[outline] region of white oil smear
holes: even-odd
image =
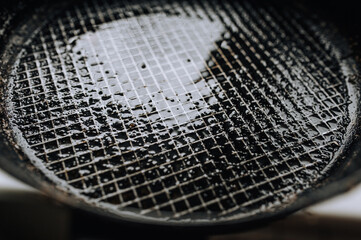
[[[123,110],[132,109],[143,105],[142,111],[132,111],[132,116],[139,117],[146,113],[152,121],[151,112],[156,109],[146,109],[150,104],[156,108],[157,113],[172,108],[172,112],[165,113],[162,117],[168,119],[162,122],[169,127],[183,124],[197,117],[197,114],[186,114],[196,107],[195,103],[207,106],[201,97],[211,94],[211,88],[203,81],[196,81],[201,79],[200,73],[206,69],[206,60],[210,58],[210,53],[216,49],[216,41],[221,38],[225,28],[221,22],[193,17],[179,16],[167,16],[163,13],[118,20],[100,25],[95,32],[88,32],[72,40],[73,44],[71,49],[74,54],[73,59],[77,62],[84,60],[88,70],[92,77],[89,82],[85,81],[84,86],[88,92],[100,93]],[[184,117],[172,118],[183,114]],[[153,121],[160,120],[155,117]]]

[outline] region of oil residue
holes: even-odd
[[[215,42],[221,38],[221,34],[225,31],[224,26],[218,21],[204,20],[192,17],[168,16],[164,14],[155,14],[151,15],[127,18],[100,25],[96,31],[77,36],[70,40],[71,45],[67,45],[69,53],[77,53],[70,56],[79,70],[90,76],[89,80],[82,82],[83,88],[93,99],[97,99],[93,106],[103,110],[108,124],[118,126],[124,125],[128,119],[123,117],[122,113],[129,112],[133,120],[123,134],[130,129],[136,129],[145,134],[150,129],[157,129],[158,124],[171,129],[178,126],[179,133],[193,127],[189,123],[194,121],[199,116],[196,110],[199,105],[207,106],[202,97],[213,94],[211,87],[201,81],[200,72],[206,71],[204,59],[216,48]],[[158,131],[151,130],[151,133],[158,135]],[[115,109],[107,108],[110,103]],[[105,112],[112,111],[110,115]]]
[[[121,1],[102,3],[82,3],[72,6],[40,29],[26,46],[14,67],[11,85],[11,119],[35,154],[38,162],[73,189],[94,202],[109,202],[122,210],[129,206],[143,215],[169,216],[173,218],[192,217],[195,212],[206,219],[212,214],[225,218],[238,213],[252,214],[275,209],[306,189],[312,187],[320,178],[325,176],[342,144],[350,119],[348,109],[350,101],[343,68],[331,42],[321,42],[324,24],[312,21],[308,24],[297,11],[291,19],[286,13],[268,6],[226,1],[212,5],[206,1],[192,2],[136,2],[125,6]]]

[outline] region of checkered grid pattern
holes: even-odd
[[[323,177],[341,143],[349,120],[347,110],[348,100],[344,77],[331,50],[324,45],[320,36],[300,20],[303,16],[277,10],[271,5],[254,7],[251,2],[215,1],[199,1],[186,2],[168,1],[150,1],[139,3],[120,1],[86,1],[70,8],[44,26],[25,49],[14,69],[13,89],[14,119],[29,144],[43,164],[60,178],[92,200],[114,204],[121,208],[130,207],[141,214],[179,218],[213,214],[219,218],[238,213],[248,214],[272,209],[289,200],[290,196],[310,187]],[[206,43],[212,27],[222,26],[222,32],[217,36],[210,50]],[[75,51],[78,39],[84,39],[88,45],[87,54]],[[183,18],[190,18],[193,24],[183,24]],[[103,25],[113,26],[101,31]],[[134,45],[135,38],[142,42]]]

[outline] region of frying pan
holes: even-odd
[[[249,228],[286,215],[351,188],[361,179],[360,170],[359,72],[360,50],[358,40],[360,18],[351,5],[326,2],[310,3],[299,1],[101,1],[66,2],[19,1],[2,6],[0,28],[1,56],[0,95],[1,101],[0,166],[8,172],[52,197],[77,209],[125,224],[134,224],[160,229],[214,231]]]

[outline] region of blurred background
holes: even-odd
[[[63,205],[45,196],[38,191],[17,180],[0,170],[0,239],[95,239],[143,239],[147,238],[156,239],[188,239],[232,240],[285,239],[291,239],[295,240],[302,239],[314,240],[319,239],[361,239],[361,185],[347,193],[301,211],[286,218],[275,221],[265,226],[261,225],[255,229],[244,232],[236,232],[224,235],[202,235],[195,233],[182,234],[169,232],[165,233],[155,232],[151,230],[144,231],[127,227],[101,219],[97,219]]]

